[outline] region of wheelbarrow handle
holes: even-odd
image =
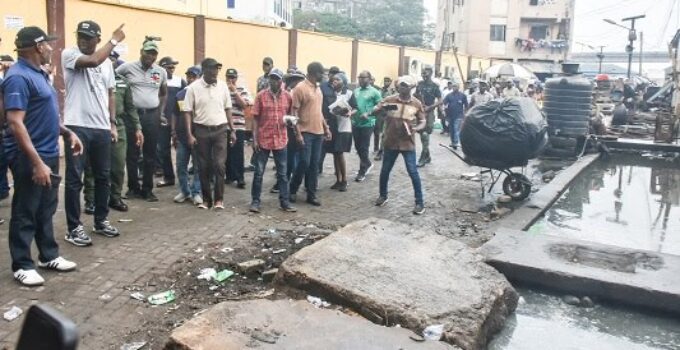
[[[447,145],[440,143],[438,145],[448,150],[452,153],[462,161],[468,164],[463,156],[462,156],[455,150]]]

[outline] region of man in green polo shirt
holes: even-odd
[[[371,73],[367,71],[363,71],[358,75],[359,87],[354,90],[354,97],[356,100],[358,108],[352,119],[352,131],[354,139],[355,147],[360,158],[360,168],[355,182],[363,182],[373,166],[369,156],[369,149],[371,140],[376,122],[376,116],[372,112],[375,107],[383,99],[380,91],[371,85],[372,78]]]

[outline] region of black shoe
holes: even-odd
[[[360,174],[355,178],[355,182],[362,182],[366,179],[366,175],[362,174]]]
[[[144,199],[144,197],[143,193],[139,190],[129,190],[125,195],[124,199]]]
[[[157,202],[160,200],[151,192],[147,192],[149,193],[144,194],[143,199],[147,201],[148,202]]]
[[[384,197],[380,197],[376,200],[375,205],[380,207],[384,206],[388,202],[388,198]]]
[[[430,160],[432,159],[422,159],[418,162],[417,167],[423,167],[432,161]]]
[[[270,193],[278,193],[280,192],[278,186],[279,185],[274,185],[270,191]]]
[[[383,152],[384,151],[378,151],[374,158],[375,161],[380,161],[382,160]]]
[[[280,207],[281,210],[287,212],[294,213],[292,212],[297,212],[297,209],[289,204],[281,204]]]
[[[249,165],[244,168],[244,171],[248,172],[252,172],[255,171],[255,167],[253,165]]]
[[[340,186],[341,186],[341,182],[337,181],[329,188],[335,190],[339,190]]]
[[[237,184],[237,188],[241,189],[245,189],[246,188],[246,184],[244,180],[239,180]]]
[[[312,205],[315,206],[321,206],[321,202],[316,198],[308,198],[306,201],[307,203]]]
[[[289,201],[292,203],[296,203],[297,199],[297,195],[292,193],[290,194],[289,195]]]
[[[418,215],[420,215],[424,213],[425,209],[423,205],[422,205],[419,204],[414,207],[413,214]]]
[[[342,182],[341,182],[339,187],[336,189],[341,192],[346,192],[348,188],[348,185],[346,181]]]
[[[110,238],[119,236],[120,234],[119,230],[116,228],[110,225],[110,223],[107,219],[98,223],[96,223],[93,229],[93,232],[99,234],[103,235]]]
[[[258,203],[252,203],[249,208],[249,211],[253,213],[260,213],[260,204]]]
[[[109,207],[115,210],[123,212],[127,212],[129,208],[128,209],[128,205],[121,200],[120,199],[116,201],[110,201],[108,205],[109,205]]]
[[[9,192],[4,192],[0,194],[0,200],[3,200],[8,198],[9,196]]]
[[[83,212],[88,215],[93,215],[95,211],[95,207],[94,203],[87,201],[86,200],[83,210]]]

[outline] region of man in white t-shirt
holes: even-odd
[[[87,165],[91,166],[95,181],[95,193],[94,232],[107,237],[115,237],[119,235],[119,230],[109,224],[108,218],[108,203],[110,191],[110,151],[112,142],[117,142],[117,131],[115,117],[115,72],[108,57],[116,45],[126,37],[121,26],[114,31],[112,38],[97,50],[97,46],[101,41],[101,30],[99,25],[92,21],[83,21],[77,25],[77,47],[66,49],[62,52],[62,67],[64,75],[66,90],[64,109],[64,123],[76,134],[83,144],[83,152],[79,155],[74,154],[69,144],[65,146],[66,156],[65,206],[68,230],[65,239],[76,246],[88,246],[93,243],[85,230],[80,219],[81,207],[80,199],[83,186],[83,172]]]

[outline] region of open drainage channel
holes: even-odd
[[[544,214],[531,220],[532,224],[524,232],[501,229],[496,237],[482,248],[491,263],[517,285],[522,299],[516,313],[488,347],[493,350],[531,349],[680,349],[680,319],[677,305],[680,298],[680,229],[680,160],[651,153],[634,155],[615,153],[608,158],[596,160],[564,182],[565,188],[554,203],[543,208]],[[567,305],[565,294],[580,296],[590,295],[596,300],[595,306],[587,308]],[[537,284],[549,288],[552,292],[546,292]],[[656,310],[673,312],[660,314]],[[638,307],[622,306],[631,304]]]

